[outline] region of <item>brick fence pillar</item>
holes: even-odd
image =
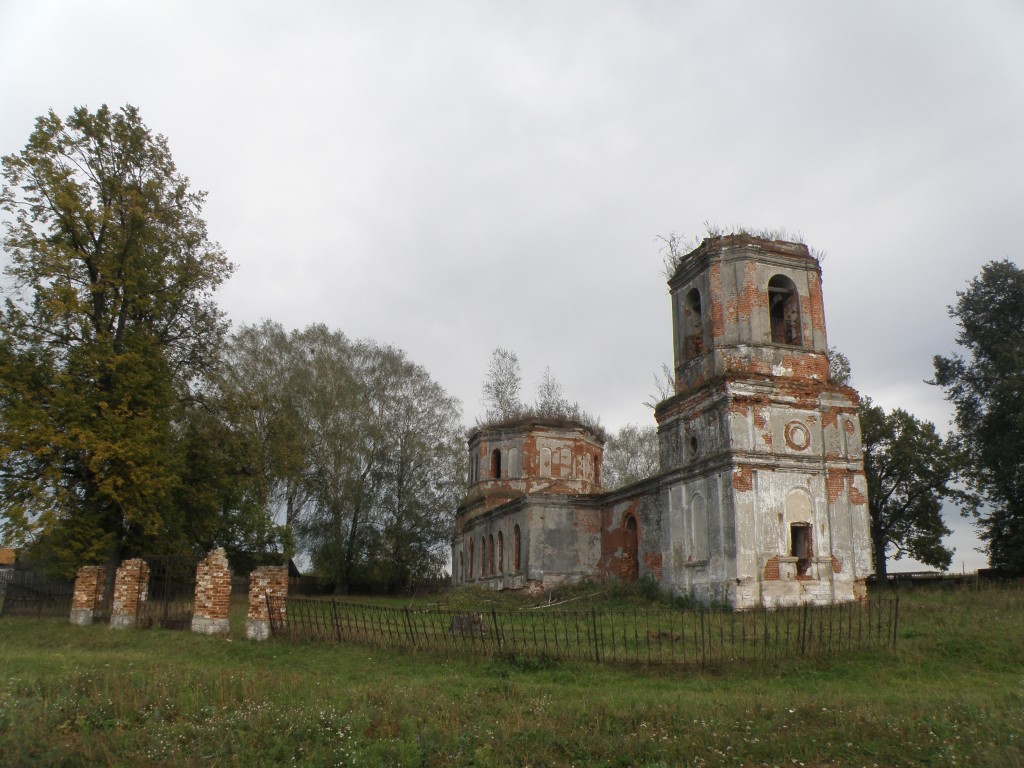
[[[110,622],[111,628],[126,628],[135,626],[137,622],[139,607],[147,598],[149,568],[145,561],[139,558],[123,561],[116,572]]]
[[[106,569],[102,566],[83,566],[77,573],[74,587],[70,617],[70,623],[78,625],[91,625],[95,617],[102,609],[102,604],[106,575]]]
[[[230,633],[230,628],[228,616],[231,590],[231,574],[224,548],[217,548],[209,553],[206,558],[198,563],[196,571],[195,601],[191,628],[193,632],[211,635]]]
[[[254,570],[249,576],[249,606],[246,625],[246,635],[249,640],[266,640],[270,634],[270,619],[268,611],[267,597],[285,599],[288,589],[288,566],[262,566]],[[281,608],[282,616],[284,608],[282,604]]]

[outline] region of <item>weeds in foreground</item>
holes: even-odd
[[[551,766],[574,765],[1001,766],[1024,766],[1024,653],[1024,591],[982,593],[954,591],[902,595],[899,653],[865,653],[837,659],[735,667],[700,673],[675,669],[596,665],[510,657],[485,660],[384,651],[357,646],[254,643],[155,630],[117,632],[103,626],[80,628],[53,620],[5,619],[0,622],[0,762],[14,766],[424,765]]]

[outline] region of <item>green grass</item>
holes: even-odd
[[[0,764],[16,766],[397,765],[543,766],[548,765],[1023,766],[1024,757],[1024,591],[1020,590],[903,592],[897,653],[875,651],[823,660],[733,666],[703,672],[671,667],[615,666],[508,659],[471,659],[329,644],[252,643],[242,640],[240,616],[233,616],[231,640],[164,631],[114,631],[105,626],[75,627],[57,620],[0,619]]]

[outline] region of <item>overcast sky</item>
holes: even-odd
[[[37,117],[52,108],[63,117],[77,105],[136,105],[149,127],[167,137],[179,169],[210,196],[205,211],[210,231],[238,267],[219,299],[235,325],[270,318],[292,328],[316,322],[401,348],[463,402],[467,424],[480,415],[480,387],[492,349],[500,345],[519,353],[529,395],[547,364],[570,396],[614,430],[628,422],[653,423],[642,402],[653,392],[652,374],[672,357],[669,303],[656,238],[672,231],[698,237],[706,227],[784,228],[826,254],[823,266],[828,341],[850,356],[855,387],[887,408],[901,406],[947,430],[951,413],[939,390],[926,384],[933,354],[952,352],[955,329],[946,308],[987,260],[1019,259],[1024,179],[1024,7],[1020,2],[586,2],[189,2],[0,0],[0,154],[22,149]],[[984,564],[966,522],[953,515],[956,570]]]

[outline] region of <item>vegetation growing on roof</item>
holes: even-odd
[[[487,375],[483,383],[481,401],[485,408],[485,414],[469,431],[470,436],[483,429],[510,428],[531,422],[556,427],[581,427],[589,431],[602,442],[607,439],[607,434],[599,419],[583,410],[577,402],[569,402],[559,381],[554,377],[549,366],[545,368],[537,387],[536,396],[532,404],[524,403],[521,396],[522,378],[517,353],[497,347],[493,352]]]
[[[750,228],[738,225],[722,227],[714,223],[705,221],[705,233],[701,235],[687,236],[672,231],[667,235],[656,236],[663,264],[662,272],[668,280],[673,276],[684,258],[699,247],[705,240],[713,240],[718,238],[739,235],[744,235],[754,238],[776,242],[796,243],[806,245],[803,234],[799,232],[790,232],[784,228]],[[820,262],[824,260],[826,253],[817,249],[809,248],[810,255]]]

